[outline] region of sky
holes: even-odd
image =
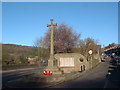
[[[90,37],[94,39],[99,41],[99,43],[98,44],[106,46],[111,43],[118,43],[118,3],[116,2],[3,2],[2,5],[2,43],[7,44],[16,44],[20,45],[33,46],[35,41],[39,38],[44,36],[48,29],[47,24],[50,24],[50,19],[54,19],[54,22],[59,24],[62,23],[68,24],[68,26],[72,27],[74,31],[75,32],[82,35],[81,36],[80,39],[84,39],[88,37]]]

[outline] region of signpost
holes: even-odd
[[[91,68],[92,70],[92,58],[93,50],[89,50],[88,53],[90,56]]]
[[[92,55],[93,53],[92,49],[91,51],[90,49],[88,52],[89,55]]]

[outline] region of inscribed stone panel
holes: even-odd
[[[74,58],[60,58],[60,67],[74,67]]]

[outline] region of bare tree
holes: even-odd
[[[94,52],[95,53],[96,53],[100,54],[101,52],[101,47],[102,46],[98,45],[97,46],[98,40],[95,40],[91,38],[85,38],[87,39],[81,40],[79,41],[80,45],[80,50],[81,54],[86,55],[84,56],[88,56],[88,50],[92,49]]]
[[[34,45],[37,49],[37,51],[36,51],[38,55],[38,59],[41,60],[48,58],[49,54],[49,52],[47,48],[43,45],[44,41],[43,43],[43,38],[41,36],[39,39],[38,37],[34,43]],[[47,58],[46,56],[47,54]]]
[[[74,32],[73,33],[73,29],[67,25],[63,23],[54,28],[54,49],[55,53],[65,53],[72,52],[72,48],[76,46],[77,44],[78,39],[79,41],[80,34],[78,34]],[[45,47],[46,46],[48,49],[50,46],[50,28],[46,33],[43,39],[43,43]]]

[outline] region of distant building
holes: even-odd
[[[33,57],[35,58],[28,57],[28,62],[31,64],[37,64],[38,56]]]
[[[103,50],[106,51],[113,49],[120,48],[120,45],[116,45],[109,48]]]
[[[120,45],[114,45],[114,46],[104,49],[104,52],[107,54],[111,54],[111,56],[114,52],[116,55],[120,55]]]

